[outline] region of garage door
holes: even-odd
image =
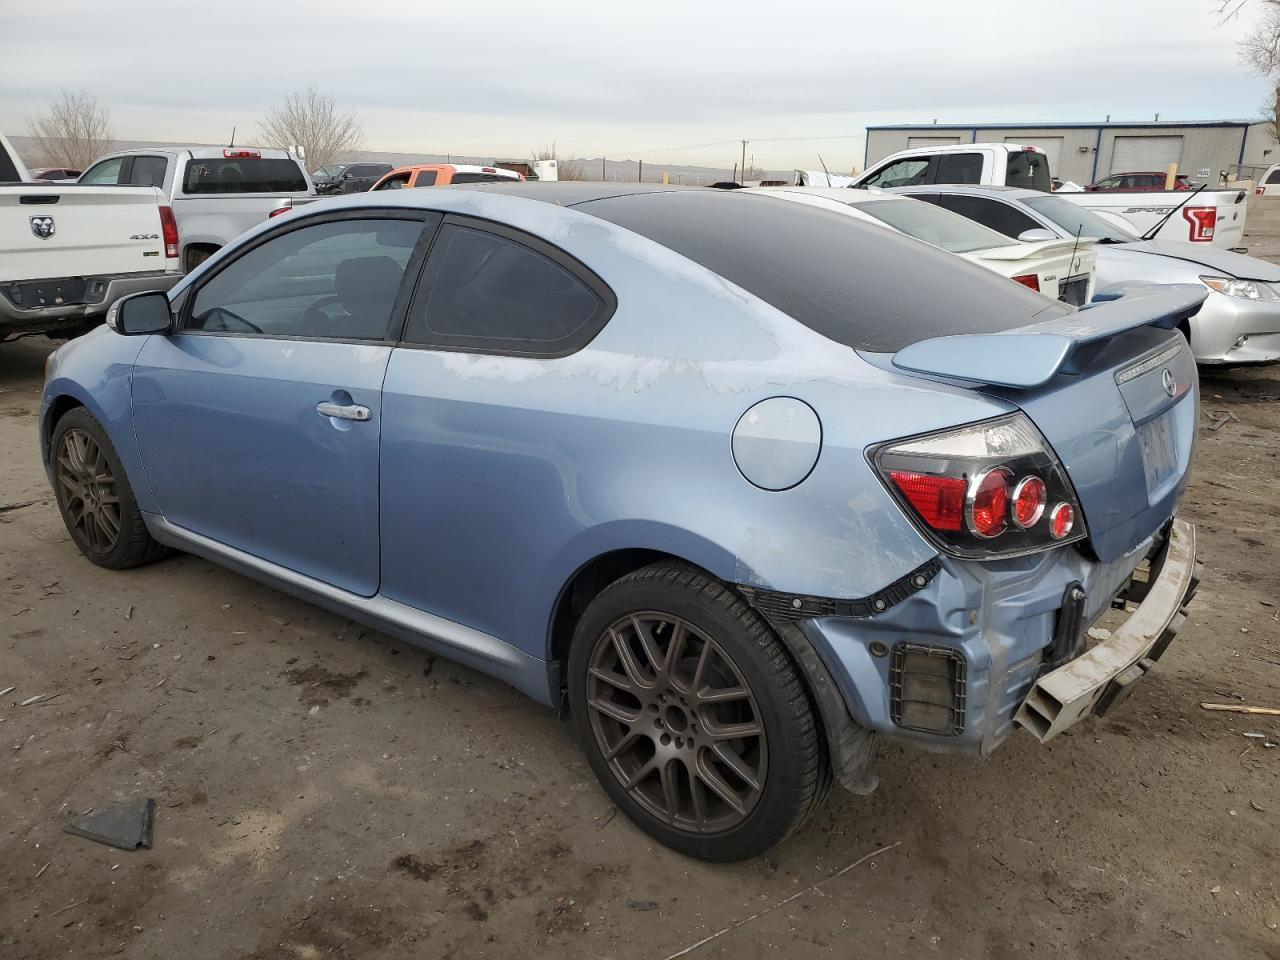
[[[1047,155],[1050,173],[1054,176],[1058,175],[1059,163],[1063,149],[1064,137],[1054,137],[1032,138],[1013,136],[1005,136],[1005,142],[1018,143],[1025,146],[1033,146],[1039,148]]]
[[[946,145],[958,144],[961,142],[959,136],[937,136],[935,137],[924,136],[920,137],[908,137],[908,149],[925,148]]]
[[[1166,170],[1169,165],[1180,163],[1184,138],[1180,136],[1117,136],[1114,142],[1110,173]]]

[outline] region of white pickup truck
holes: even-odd
[[[0,341],[36,333],[59,337],[74,336],[101,321],[113,301],[129,293],[167,290],[179,279],[177,237],[172,211],[162,205],[157,189],[135,187],[91,188],[46,181],[30,182],[27,171],[6,138],[0,134]]]
[[[1247,195],[1243,189],[1211,190],[1203,189],[1198,192],[1178,191],[1142,191],[1056,192],[1060,196],[1104,216],[1119,217],[1121,224],[1144,236],[1159,225],[1150,238],[1205,244],[1232,249],[1242,247]],[[1048,156],[1036,147],[1010,143],[975,143],[924,147],[897,152],[875,163],[855,179],[853,187],[871,186],[885,188],[931,184],[1009,186],[1051,191]]]
[[[248,147],[192,147],[141,148],[109,154],[94,162],[79,179],[80,184],[100,185],[121,184],[149,186],[159,189],[176,217],[179,239],[181,268],[189,271],[240,234],[283,209],[292,208],[316,199],[316,188],[297,158],[285,150]]]

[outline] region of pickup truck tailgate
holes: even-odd
[[[16,185],[0,187],[0,282],[70,277],[116,275],[163,270],[166,266],[159,209],[160,193],[152,187],[73,186],[64,188]]]

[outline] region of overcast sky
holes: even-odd
[[[313,84],[361,114],[368,149],[523,156],[554,139],[562,154],[727,165],[738,157],[737,138],[751,139],[748,151],[763,168],[815,167],[819,151],[832,171],[863,165],[863,127],[876,123],[1139,119],[1219,119],[1257,116],[1268,85],[1240,67],[1235,48],[1261,0],[1254,0],[1242,20],[1217,27],[1212,0],[1075,0],[1069,3],[734,0],[623,3],[607,0],[385,0],[379,1],[215,0],[190,4],[173,0],[61,0],[56,4],[0,0],[0,132],[26,134],[27,118],[62,87],[87,89],[111,110],[118,139],[220,142],[238,125],[237,142],[251,142],[264,111],[287,91]]]

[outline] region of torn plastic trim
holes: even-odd
[[[876,593],[864,598],[852,599],[840,599],[771,591],[739,584],[737,588],[754,609],[775,626],[816,618],[835,617],[867,618],[882,613],[926,587],[941,571],[941,562],[936,556]]]
[[[797,662],[818,710],[826,741],[828,755],[833,776],[846,791],[863,796],[871,794],[878,786],[878,777],[870,770],[876,736],[874,731],[860,725],[853,719],[834,679],[810,640],[795,623],[774,625],[782,641]]]
[[[1030,731],[1043,744],[1092,713],[1103,713],[1125,698],[1165,651],[1186,618],[1186,608],[1194,596],[1199,583],[1195,528],[1184,520],[1173,519],[1166,542],[1153,559],[1144,599],[1127,621],[1108,638],[1075,659],[1037,679],[1013,720]]]

